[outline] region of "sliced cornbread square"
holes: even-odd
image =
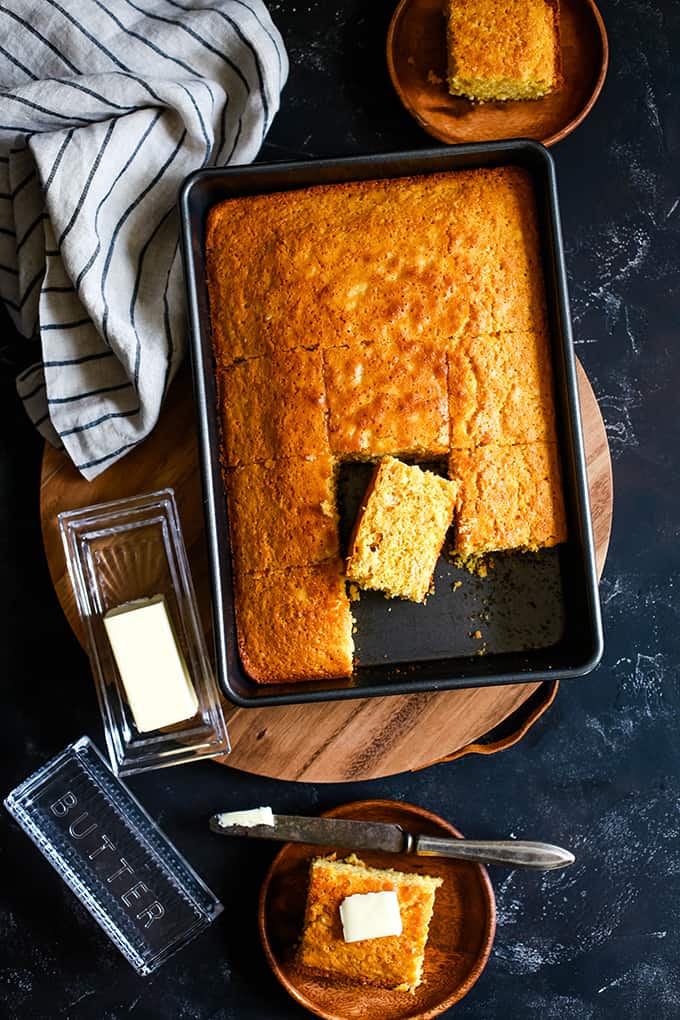
[[[264,683],[284,682],[320,678],[336,678],[351,675],[353,650],[352,623],[341,560],[335,558],[313,566],[274,571],[266,574],[236,574],[236,613],[239,649],[244,667],[254,680]]]
[[[326,423],[326,401],[320,352],[299,350],[239,362],[218,376],[222,431],[222,455],[225,466],[232,467],[286,457],[319,455],[329,453]]]
[[[367,494],[364,499],[350,544],[346,573],[348,579],[365,588],[380,590],[391,596],[399,596],[415,602],[423,602],[429,590],[438,556],[453,515],[459,485],[432,473],[388,457],[382,460],[375,472]]]
[[[258,572],[314,564],[338,555],[338,520],[335,504],[333,460],[327,454],[305,458],[285,458],[232,469],[227,473],[229,516],[232,555],[237,571]]]
[[[344,978],[352,982],[413,992],[422,981],[425,950],[436,890],[442,883],[442,879],[420,874],[367,867],[353,855],[344,862],[330,858],[318,858],[311,863],[303,932],[297,957],[301,965],[315,972],[334,978]],[[395,890],[397,896],[402,926],[402,934],[350,942],[344,942],[339,906],[350,895]]]
[[[323,351],[324,373],[329,411],[328,424],[330,448],[335,454],[373,457],[382,454],[412,454],[435,457],[446,453],[449,439],[448,407],[445,352],[426,344],[399,342],[357,345]]]
[[[463,559],[501,550],[535,550],[565,542],[567,535],[557,443],[536,443],[511,446],[488,445],[471,449],[451,450],[448,473],[460,483],[454,551]]]
[[[448,85],[450,93],[478,101],[499,100],[526,100],[537,99],[558,89],[562,83],[558,0],[446,0],[448,74]]]
[[[449,408],[452,448],[469,447],[491,444],[510,445],[540,441],[556,441],[550,345],[546,332],[520,331],[488,336],[466,337],[452,344],[449,350]]]

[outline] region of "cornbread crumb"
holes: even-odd
[[[458,488],[457,484],[414,466],[407,465],[391,457],[386,457],[380,463],[374,474],[359,515],[351,542],[346,572],[348,578],[364,587],[384,591],[388,597],[399,596],[415,602],[423,602],[430,587],[437,559],[454,512]]]
[[[348,593],[350,602],[356,602],[360,601],[360,589],[356,584],[350,583],[348,586]]]
[[[526,100],[537,99],[558,89],[562,82],[558,0],[447,0],[446,11],[447,27],[448,85],[450,93],[482,102],[490,100]]]
[[[303,932],[298,952],[299,963],[311,971],[335,978],[343,978],[356,983],[412,992],[421,984],[425,949],[436,890],[442,883],[442,879],[419,874],[367,867],[354,854],[340,862],[333,855],[327,858],[317,858],[311,863]],[[349,943],[344,942],[339,911],[340,903],[349,895],[393,889],[397,895],[402,923],[402,935]]]

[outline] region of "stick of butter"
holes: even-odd
[[[104,614],[103,621],[135,723],[140,732],[152,731],[194,717],[198,708],[197,697],[169,617],[164,596],[157,595],[150,598],[137,600],[109,610]]]
[[[271,807],[266,806],[247,810],[240,810],[229,812],[223,812],[218,815],[218,822],[221,827],[239,826],[244,827],[253,827],[259,825],[274,826],[275,824],[273,813]]]
[[[346,943],[402,934],[402,925],[397,894],[393,889],[384,891],[350,895],[343,900],[339,908],[344,940]]]

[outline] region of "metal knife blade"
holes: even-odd
[[[376,850],[394,853],[408,852],[412,836],[396,824],[317,817],[284,815],[274,815],[274,825],[261,825],[249,826],[220,824],[220,814],[210,817],[210,829],[219,835],[238,836],[364,850]]]

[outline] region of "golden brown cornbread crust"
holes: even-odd
[[[349,676],[352,671],[351,617],[337,545],[331,533],[337,522],[333,475],[340,460],[408,456],[423,460],[446,456],[450,449],[554,441],[551,367],[537,215],[530,174],[520,167],[502,167],[395,179],[347,183],[227,200],[210,211],[206,241],[211,323],[221,424],[221,457],[228,500],[235,570],[235,600],[239,647],[245,668],[258,682]]]
[[[446,0],[446,24],[449,92],[479,101],[536,99],[556,91],[563,84],[560,38],[559,0]]]
[[[363,984],[371,984],[386,988],[413,991],[421,982],[425,949],[436,890],[442,883],[442,879],[419,874],[368,868],[354,855],[345,861],[337,861],[333,858],[318,858],[311,863],[303,931],[297,957],[301,965],[318,973]],[[340,904],[348,895],[393,890],[397,893],[402,923],[402,934],[345,944],[339,913]]]

